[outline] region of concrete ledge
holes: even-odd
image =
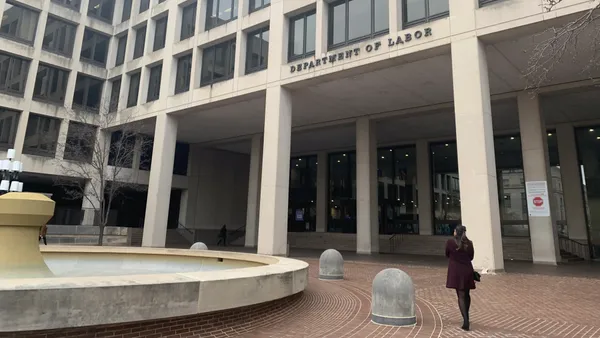
[[[390,317],[380,316],[373,314],[372,315],[372,322],[382,325],[399,326],[412,326],[416,324],[416,317]]]
[[[71,247],[49,246],[42,248],[42,252],[71,253],[98,253],[178,256],[212,258],[219,258],[265,264],[264,266],[215,271],[103,277],[4,279],[0,284],[0,332],[15,332],[101,325],[185,316],[257,304],[283,298],[304,291],[308,282],[308,263],[286,258],[231,252],[164,249],[105,247]]]

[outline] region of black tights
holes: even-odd
[[[458,290],[457,288],[458,303],[461,314],[463,318],[463,324],[462,328],[465,330],[469,330],[469,311],[471,303],[470,290],[468,289],[462,290]]]

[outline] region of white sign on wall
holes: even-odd
[[[531,217],[550,217],[550,205],[547,183],[546,181],[530,181],[526,183],[526,191],[527,199],[528,215]]]

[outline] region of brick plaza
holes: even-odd
[[[597,310],[600,302],[598,267],[591,265],[541,268],[540,273],[535,273],[537,268],[528,264],[511,269],[528,273],[512,272],[495,275],[485,275],[472,294],[473,303],[471,312],[472,332],[460,331],[461,318],[457,307],[454,291],[444,288],[446,268],[438,261],[432,264],[426,261],[408,262],[396,265],[394,255],[387,258],[364,261],[347,261],[345,265],[345,281],[318,281],[318,259],[304,258],[310,265],[310,279],[308,289],[301,294],[282,300],[240,309],[172,319],[97,327],[4,335],[0,337],[28,337],[32,338],[69,337],[171,337],[175,338],[192,337],[244,337],[253,338],[272,337],[276,338],[299,337],[329,338],[422,337],[535,337],[585,338],[600,337],[600,314]],[[411,274],[416,287],[418,325],[409,328],[379,326],[370,322],[371,281],[378,272],[389,267],[399,268]]]

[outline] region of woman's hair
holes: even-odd
[[[470,244],[471,242],[468,238],[466,234],[466,227],[463,225],[457,225],[455,229],[455,234],[454,238],[457,245],[457,251],[463,249],[461,250],[466,250]]]

